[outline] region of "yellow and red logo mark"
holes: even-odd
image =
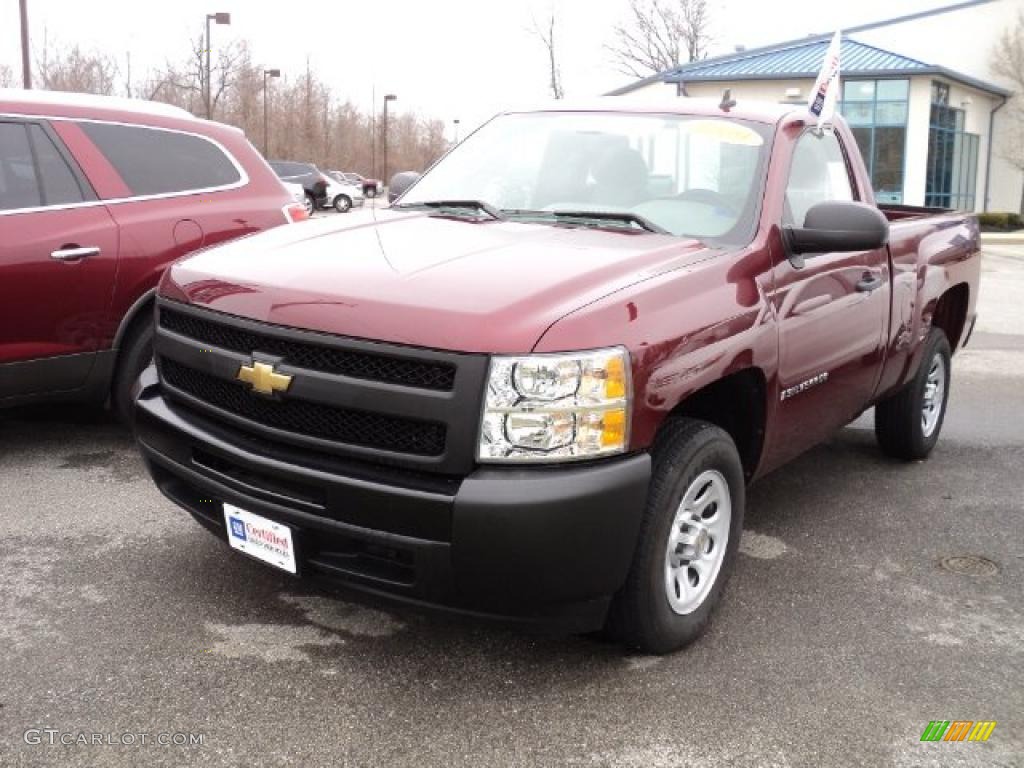
[[[921,736],[920,741],[987,741],[995,728],[997,721],[930,721]]]

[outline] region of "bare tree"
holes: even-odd
[[[619,70],[625,74],[638,78],[670,69],[684,62],[694,61],[704,57],[710,40],[707,0],[630,0],[629,20],[613,27],[615,41],[607,47],[616,60]]]
[[[0,64],[0,87],[13,87],[14,83],[14,78],[13,71],[10,66]]]
[[[1007,105],[1007,140],[1003,144],[1002,153],[1005,159],[1020,170],[1024,170],[1024,12],[1018,14],[1015,25],[1005,28],[991,52],[990,67],[993,73],[1007,81],[1014,93]]]
[[[337,168],[370,174],[373,130],[371,117],[350,103],[335,99],[309,63],[299,77],[284,77],[274,81],[273,98],[267,102],[270,143],[276,157],[313,162],[325,170]],[[215,119],[242,129],[250,138],[263,136],[263,65],[253,61],[247,43],[240,41],[222,48],[213,62],[211,104]],[[161,68],[132,77],[132,92],[136,96],[179,106],[198,115],[204,115],[205,60],[201,38],[192,41],[182,60],[166,62]],[[124,92],[127,86],[112,59],[73,48],[55,58],[44,43],[37,69],[42,87],[99,93]],[[388,116],[394,130],[389,139],[389,150],[395,166],[403,170],[424,170],[448,148],[443,121],[423,120],[412,114],[394,113]],[[14,71],[0,64],[0,86],[14,82]]]
[[[541,40],[547,50],[549,65],[549,86],[553,99],[562,99],[564,95],[560,69],[557,62],[555,40],[555,33],[556,19],[553,9],[548,14],[544,24],[540,23],[533,17],[531,32]]]
[[[99,53],[82,51],[78,45],[73,46],[70,50],[51,57],[48,48],[48,44],[44,42],[42,53],[36,64],[36,80],[42,89],[110,95],[114,93],[115,81],[118,70],[116,63],[108,56]]]

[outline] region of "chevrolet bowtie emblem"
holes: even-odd
[[[242,365],[239,369],[236,378],[245,383],[251,384],[253,390],[261,394],[270,395],[276,392],[283,392],[287,390],[292,380],[291,376],[275,372],[272,365],[255,361],[251,366]]]

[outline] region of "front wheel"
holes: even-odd
[[[375,186],[371,186],[364,189],[364,196],[370,199],[377,197],[377,190]]]
[[[333,206],[336,211],[340,213],[344,213],[350,210],[352,206],[352,200],[346,195],[338,195],[333,202]]]
[[[655,446],[652,478],[638,545],[626,583],[614,599],[609,618],[609,630],[628,645],[646,653],[662,654],[677,650],[696,640],[703,633],[722,594],[737,554],[741,534],[745,499],[745,489],[742,465],[734,443],[726,432],[707,422],[681,418],[666,427]]]
[[[940,328],[932,327],[925,341],[921,360],[916,376],[900,390],[877,404],[875,411],[875,433],[880,447],[886,455],[905,460],[920,460],[926,458],[937,443],[944,419],[950,387],[951,349],[944,332]]]
[[[304,202],[306,211],[308,216],[312,216],[316,209],[316,204],[315,200],[313,196],[307,193]]]

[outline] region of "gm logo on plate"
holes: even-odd
[[[235,517],[231,517],[230,520],[231,530],[231,534],[235,537],[243,541],[247,540],[245,528],[243,521]]]

